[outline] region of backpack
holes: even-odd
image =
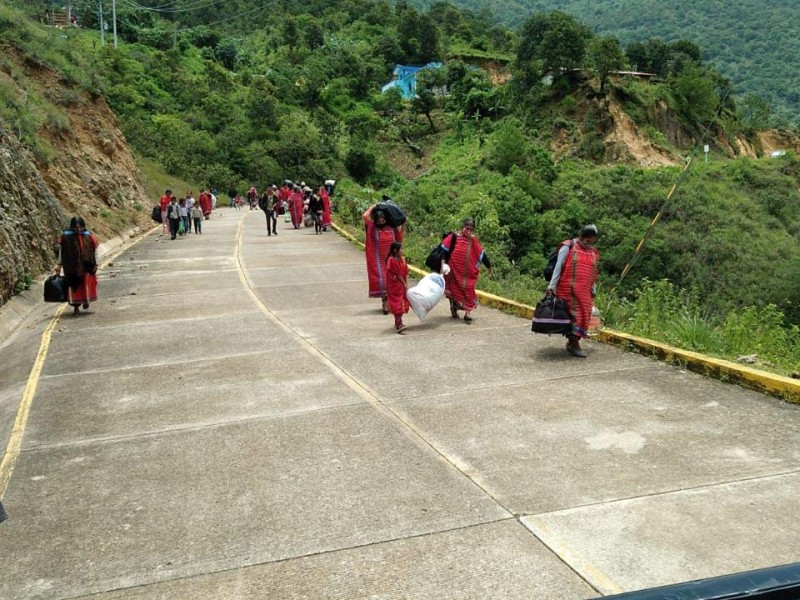
[[[153,208],[151,215],[152,220],[156,222],[157,223],[162,223],[162,213],[160,205],[158,205]]]
[[[267,197],[266,197],[262,195],[259,199],[258,201],[258,205],[261,210],[265,212],[269,210]]]
[[[442,261],[449,262],[450,256],[455,246],[457,235],[455,232],[450,232],[442,238],[442,242],[447,236],[451,236],[450,245],[450,251],[445,250],[442,246],[441,243],[432,249],[425,261],[425,265],[434,273],[439,273],[441,268]]]
[[[571,249],[574,243],[574,240],[568,240],[568,241],[560,243],[553,252],[549,255],[546,266],[543,271],[543,276],[546,282],[550,282],[552,278],[558,259],[558,255],[560,248],[564,245]]]

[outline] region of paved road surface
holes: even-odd
[[[800,560],[800,409],[778,401],[608,347],[590,344],[588,361],[567,357],[561,339],[532,336],[524,320],[482,308],[471,325],[451,320],[443,303],[423,326],[410,316],[408,333],[400,337],[367,294],[362,254],[336,235],[282,229],[278,238],[266,238],[262,214],[223,210],[205,225],[205,234],[172,241],[154,233],[119,257],[101,274],[100,300],[91,315],[61,318],[54,333],[25,432],[23,448],[3,501],[12,518],[0,526],[0,598],[182,598],[511,598],[578,599]],[[55,309],[43,305],[0,352],[0,448],[4,448],[44,329]]]

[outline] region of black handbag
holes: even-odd
[[[44,283],[44,302],[62,303],[67,301],[67,286],[65,277],[58,275],[51,275]]]
[[[450,242],[450,251],[445,250],[442,246],[441,243],[432,249],[425,261],[425,265],[433,272],[440,273],[441,269],[442,261],[449,263],[450,255],[455,246],[457,234],[453,232],[447,235],[452,235]]]
[[[552,295],[546,295],[543,299],[539,301],[535,308],[531,328],[533,333],[552,334],[567,334],[571,333],[572,329],[571,319],[567,302]]]

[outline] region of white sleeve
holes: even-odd
[[[563,244],[560,248],[557,257],[557,261],[550,281],[548,285],[548,289],[555,289],[559,281],[564,263],[571,248],[568,244]]]

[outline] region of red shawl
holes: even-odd
[[[573,322],[573,334],[583,338],[587,336],[593,301],[591,290],[597,279],[600,254],[596,248],[587,248],[576,241],[570,250],[563,264],[561,274],[555,290],[556,296],[567,301]]]
[[[475,288],[479,273],[480,264],[483,257],[483,249],[478,237],[474,234],[469,238],[460,233],[456,238],[455,247],[452,251],[449,262],[451,271],[446,278],[446,296],[452,300],[464,310],[469,311],[476,309],[478,302]],[[446,249],[450,251],[451,236],[447,236],[441,245]]]
[[[401,314],[408,313],[410,306],[407,299],[404,281],[407,281],[409,270],[406,260],[403,258],[389,257],[386,262],[386,269],[388,300],[389,309],[392,314]]]
[[[404,227],[397,228],[386,225],[379,228],[372,219],[371,214],[371,207],[363,216],[365,227],[365,253],[369,284],[369,296],[384,298],[387,294],[385,267],[385,261],[393,241],[402,241],[404,233]]]

